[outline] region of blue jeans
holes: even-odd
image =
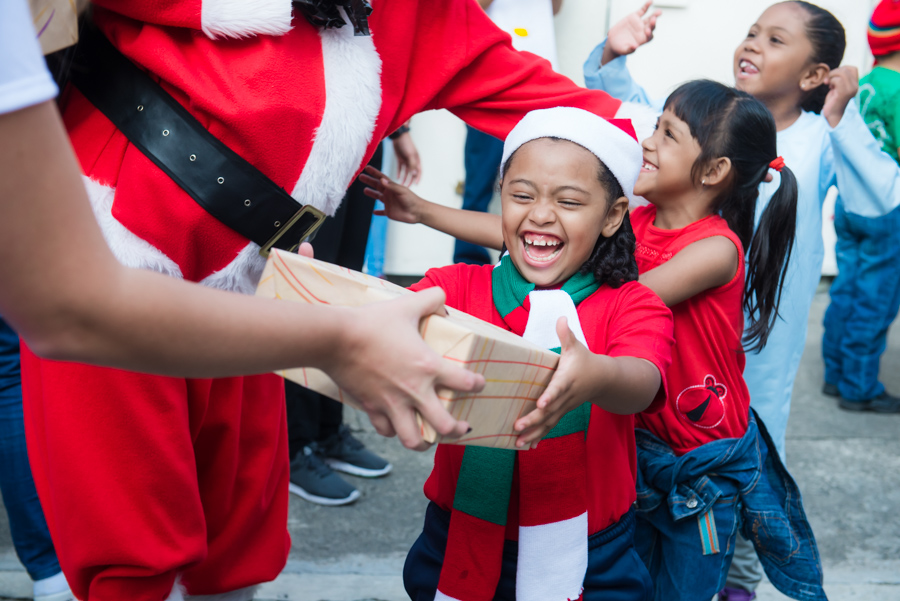
[[[467,135],[464,154],[465,180],[462,209],[486,212],[491,200],[499,171],[503,148],[502,141],[467,125]],[[490,256],[485,248],[467,242],[456,240],[453,263],[485,264],[490,262]]]
[[[752,542],[770,580],[777,589],[789,597],[806,601],[825,601],[820,558],[812,530],[806,518],[799,489],[781,462],[764,424],[752,412],[747,431],[741,439],[721,439],[703,445],[681,456],[676,456],[667,444],[646,430],[636,429],[638,456],[636,546],[654,579],[654,601],[693,601],[711,599],[725,584],[738,531]]]
[[[0,489],[8,516],[11,535],[16,552],[33,581],[50,577],[61,571],[35,488],[27,455],[23,417],[21,383],[19,361],[19,340],[17,334],[0,318]]]
[[[865,218],[845,212],[839,200],[835,210],[835,227],[837,234],[836,254],[839,272],[830,289],[831,302],[825,314],[822,350],[825,367],[825,381],[836,385],[842,397],[849,401],[867,401],[882,394],[885,388],[878,378],[881,354],[885,351],[887,332],[900,307],[900,208],[880,218]]]
[[[649,574],[635,551],[633,540],[635,524],[634,510],[630,510],[616,523],[588,537],[588,566],[584,584],[583,601],[647,601],[651,599],[652,587]],[[431,502],[427,509],[423,531],[409,551],[403,571],[404,586],[412,601],[433,601],[438,584],[446,546],[451,514]],[[494,596],[495,601],[515,601],[517,555],[518,547],[516,541],[505,541],[500,581]]]

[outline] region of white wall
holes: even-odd
[[[663,97],[681,82],[697,78],[709,78],[733,84],[731,62],[734,49],[761,12],[773,2],[769,0],[661,0],[655,5],[663,10],[654,41],[629,58],[629,66],[637,81],[641,82],[653,96]],[[423,179],[415,189],[422,197],[450,206],[460,207],[462,198],[456,192],[464,177],[463,156],[465,128],[461,121],[445,111],[418,114],[413,120],[412,134],[423,160]],[[608,16],[613,23],[629,12],[641,7],[642,0],[564,0],[563,9],[556,18],[556,28],[560,71],[583,86],[582,64],[596,44],[606,36]],[[400,275],[421,275],[430,267],[448,264],[452,261],[453,239],[420,226],[390,223],[385,261],[385,273]],[[818,0],[818,4],[834,13],[843,23],[848,35],[848,46],[844,63],[858,66],[861,76],[872,67],[865,34],[869,15],[877,0]]]

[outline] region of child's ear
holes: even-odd
[[[714,186],[726,180],[732,168],[732,164],[730,159],[726,157],[721,157],[711,161],[708,165],[701,182],[707,186]]]
[[[602,236],[608,238],[614,235],[618,230],[621,225],[628,210],[628,201],[627,197],[623,196],[614,200],[607,213],[606,218],[606,222],[601,232]]]
[[[799,85],[803,92],[810,92],[816,89],[826,81],[830,72],[830,67],[824,63],[819,63],[811,66],[802,73]]]

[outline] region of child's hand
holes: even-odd
[[[826,97],[822,113],[832,127],[836,127],[840,121],[850,100],[857,95],[859,78],[857,68],[852,66],[844,66],[831,70],[825,82],[829,87],[829,91]]]
[[[631,54],[639,47],[652,40],[658,17],[662,14],[661,10],[656,10],[648,16],[644,17],[652,4],[652,0],[648,0],[640,9],[628,15],[610,28],[601,61],[601,66],[620,56]]]
[[[385,206],[384,210],[375,211],[375,215],[384,215],[393,220],[413,224],[421,223],[420,208],[428,202],[415,194],[407,187],[391,181],[388,177],[372,166],[367,166],[359,178],[368,187],[364,189],[364,194],[383,202]]]
[[[516,442],[517,447],[522,448],[538,441],[549,433],[568,412],[589,401],[596,396],[597,390],[586,384],[593,379],[584,377],[595,369],[597,357],[578,340],[569,328],[565,317],[560,317],[557,323],[557,333],[561,343],[561,357],[556,371],[544,392],[537,401],[537,408],[517,421],[514,426],[516,431],[521,433]]]
[[[396,159],[398,164],[398,180],[405,186],[419,183],[421,178],[421,160],[414,142],[409,132],[405,132],[397,138],[392,140]]]

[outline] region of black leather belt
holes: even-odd
[[[271,248],[293,251],[321,225],[326,215],[310,205],[301,205],[285,191],[210,133],[168,93],[123,55],[95,28],[86,28],[79,42],[70,78],[84,96],[110,120],[135,146],[169,176],[212,216],[261,247],[260,254],[266,258]]]

